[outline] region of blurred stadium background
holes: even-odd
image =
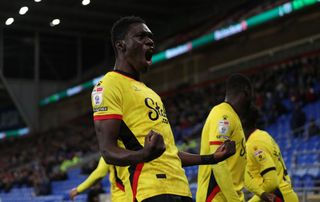
[[[109,39],[110,26],[119,17],[127,15],[135,15],[143,17],[155,35],[156,49],[151,70],[143,76],[143,80],[163,97],[177,144],[180,149],[192,152],[199,152],[199,139],[204,121],[212,106],[222,101],[224,94],[224,80],[230,73],[239,72],[247,74],[254,83],[256,94],[256,102],[263,114],[259,124],[274,137],[280,146],[295,189],[298,193],[301,201],[320,201],[320,0],[272,0],[264,1],[244,0],[240,1],[222,0],[178,0],[174,1],[92,0],[34,0],[0,0],[0,174],[0,201],[5,202],[29,201],[48,202],[69,201],[67,193],[72,188],[82,182],[97,165],[98,153],[98,146],[93,126],[90,99],[91,89],[103,74],[112,69],[114,58]],[[107,178],[91,190],[77,197],[76,201],[80,202],[101,192],[109,193],[109,184]],[[186,171],[193,194],[196,190],[197,167],[189,167]]]

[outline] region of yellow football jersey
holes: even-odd
[[[131,186],[128,184],[130,183],[126,183],[129,177],[128,167],[122,167],[118,166],[110,165],[110,176],[109,178],[111,186],[111,201],[113,202],[117,202],[130,201],[132,198],[132,193]]]
[[[160,97],[143,83],[123,72],[117,71],[113,71],[106,74],[94,88],[92,92],[92,103],[94,114],[94,120],[117,119],[122,120],[122,122],[119,136],[120,140],[127,149],[132,150],[139,150],[143,148],[145,136],[152,130],[156,131],[163,136],[166,147],[166,151],[158,158],[150,162],[129,166],[130,180],[133,196],[133,198],[139,201],[158,195],[165,194],[173,194],[192,197],[189,187],[187,179],[183,170],[169,122],[167,118],[166,112]]]
[[[214,107],[207,118],[205,125],[202,132],[201,141],[201,155],[212,154],[225,140],[229,139],[235,141],[236,145],[236,153],[232,156],[224,161],[214,165],[203,165],[199,166],[198,179],[198,187],[196,199],[198,202],[225,201],[244,201],[244,197],[242,191],[244,180],[244,175],[246,160],[245,137],[239,117],[230,104],[224,102]]]
[[[257,195],[252,199],[256,198],[258,200],[251,200],[254,201],[260,201],[259,196],[264,192],[272,192],[276,194],[280,201],[288,201],[293,202],[298,201],[296,195],[293,190],[291,185],[291,181],[289,176],[284,162],[279,147],[272,137],[265,131],[257,129],[249,136],[246,144],[247,152],[247,161],[245,183],[247,189]],[[266,181],[269,181],[278,185],[277,190],[269,190],[273,188],[268,187]],[[270,171],[275,171],[274,179],[265,179],[267,175]]]
[[[114,202],[119,202],[128,201],[128,197],[130,197],[130,193],[126,193],[125,192],[125,188],[123,182],[120,178],[117,173],[117,168],[121,170],[123,170],[127,168],[125,167],[118,167],[111,165],[106,164],[103,158],[101,156],[97,167],[91,174],[90,174],[88,178],[77,187],[77,191],[80,193],[86,190],[92,186],[96,181],[104,177],[109,173],[109,179],[111,187],[111,200]],[[131,190],[128,190],[128,192],[131,192]],[[125,176],[121,176],[123,177],[124,180]],[[127,175],[126,177],[128,177],[128,173]]]

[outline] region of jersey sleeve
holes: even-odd
[[[253,176],[247,166],[245,173],[244,179],[245,187],[251,192],[260,197],[261,195],[264,191],[262,187],[262,183],[261,183],[260,179],[258,179]]]
[[[257,141],[256,140],[254,145],[250,144],[247,145],[248,159],[248,161],[252,161],[253,164],[257,165],[258,168],[259,166],[259,172],[261,176],[273,170],[276,170],[276,166],[272,158],[266,149],[266,147],[265,149],[262,142]]]
[[[120,87],[120,84],[113,79],[106,76],[95,86],[93,90],[91,95],[91,99],[93,110],[93,114],[94,120],[117,119],[121,120],[123,115],[122,108],[122,99]]]
[[[226,111],[218,111],[212,110],[206,122],[206,129],[207,130],[203,131],[208,138],[208,142],[206,143],[209,148],[210,154],[214,153],[221,144],[225,141],[231,138],[233,132],[235,127],[235,122],[231,115]],[[232,178],[228,167],[226,161],[223,161],[217,164],[211,166],[217,183],[222,193],[226,196],[228,196],[228,202],[239,202],[241,201],[234,187]]]
[[[231,138],[232,135],[235,127],[235,122],[232,116],[228,111],[223,111],[215,110],[210,113],[209,118],[207,121],[209,125],[208,130],[205,132],[207,133],[209,142],[208,142],[210,149],[211,152],[215,152],[218,147],[225,141]]]
[[[246,187],[252,192],[259,196],[264,192],[271,192],[278,187],[279,183],[276,170],[276,166],[274,163],[272,158],[269,153],[264,147],[262,142],[257,141],[256,140],[254,145],[250,144],[247,145],[247,152],[248,157],[247,161],[251,163],[252,164],[256,165],[257,170],[260,174],[263,179],[263,181],[262,186],[261,184],[259,189],[259,183],[254,183],[256,179],[255,180],[253,176],[249,177],[248,174],[250,174],[250,169],[247,165],[245,180]]]
[[[88,189],[89,188],[99,180],[106,176],[109,170],[109,165],[105,163],[104,159],[101,156],[97,167],[97,168],[90,174],[88,178],[77,187],[77,191],[80,193]]]

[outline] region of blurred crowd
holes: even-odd
[[[51,193],[51,186],[50,182],[54,180],[66,180],[68,177],[66,172],[68,168],[77,164],[81,161],[82,157],[97,152],[97,144],[93,128],[88,125],[90,124],[77,124],[82,128],[71,128],[67,126],[58,129],[44,134],[40,134],[28,137],[24,137],[18,140],[11,139],[0,142],[1,149],[0,168],[0,192],[10,192],[11,188],[16,187],[34,187],[34,195],[46,195]]]
[[[256,104],[260,110],[261,114],[261,120],[259,120],[259,127],[263,128],[275,122],[280,115],[291,113],[290,128],[294,136],[298,137],[307,134],[308,136],[319,135],[319,127],[314,117],[308,120],[305,113],[301,108],[305,105],[319,100],[320,96],[320,55],[312,55],[294,59],[270,66],[257,68],[247,72],[254,85],[256,100]],[[176,142],[182,146],[179,148],[186,148],[188,152],[198,151],[194,143],[195,139],[200,137],[202,127],[207,116],[213,106],[224,101],[224,83],[211,83],[209,86],[193,89],[189,86],[182,86],[174,96],[170,96],[165,99],[165,103],[167,111],[175,136]],[[304,131],[304,125],[309,124],[309,131]]]
[[[22,138],[15,140],[11,139],[0,142],[1,149],[0,168],[0,191],[9,192],[12,187],[33,186],[36,195],[43,195],[50,194],[51,188],[50,182],[54,180],[67,180],[66,170],[81,161],[82,157],[98,151],[97,141],[90,114],[85,118],[79,118],[78,122],[74,121],[61,128],[45,133]],[[256,68],[247,73],[253,82],[256,94],[256,103],[262,113],[262,117],[259,123],[262,127],[274,123],[280,115],[292,112],[290,123],[294,136],[300,136],[307,132],[309,136],[319,135],[320,129],[315,119],[307,119],[302,107],[309,103],[319,100],[320,96],[320,54],[293,59],[279,64],[266,67]],[[163,99],[167,110],[167,114],[174,133],[176,142],[180,149],[191,152],[198,152],[198,142],[205,119],[213,106],[223,101],[224,97],[224,82],[219,82],[196,88],[193,88],[187,85],[181,86],[177,90],[174,96],[167,96]],[[88,164],[83,168],[83,172],[89,174],[96,166],[96,161]],[[309,124],[308,131],[304,131],[304,125]]]

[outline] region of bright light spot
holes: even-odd
[[[56,19],[52,20],[52,22],[50,23],[50,27],[51,25],[52,27],[57,25],[60,24],[60,19]]]
[[[90,0],[82,0],[82,5],[86,6],[86,5],[90,4]]]
[[[36,2],[41,2],[41,0],[33,0]]]
[[[14,22],[14,18],[8,18],[5,23],[6,25],[10,25]]]
[[[28,7],[26,6],[22,7],[21,7],[19,11],[19,14],[22,15],[26,14],[28,10]]]

